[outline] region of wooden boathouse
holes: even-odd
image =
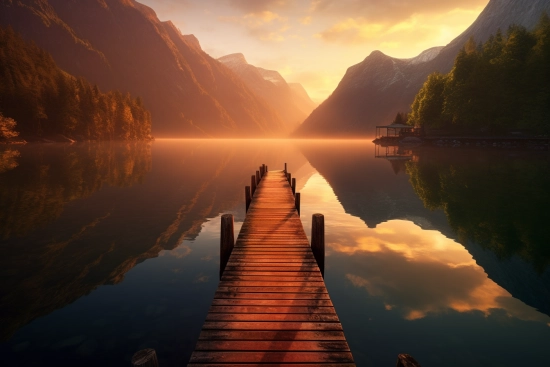
[[[300,194],[295,192],[296,182],[286,170],[286,163],[284,171],[269,171],[264,164],[251,178],[251,185],[245,188],[247,215],[235,243],[234,240],[232,215],[222,215],[220,282],[188,367],[211,366],[255,366],[267,364],[275,365],[302,366],[308,365],[342,367],[355,365],[340,322],[323,281],[324,255],[324,217],[318,213],[313,216],[312,243],[310,247],[300,219]]]

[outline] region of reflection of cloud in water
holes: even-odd
[[[198,275],[195,280],[194,283],[205,283],[209,281],[210,276],[205,275],[201,273],[201,274]]]
[[[393,220],[379,224],[376,228],[369,228],[358,218],[345,213],[328,183],[319,175],[313,175],[302,191],[304,228],[310,228],[309,221],[312,213],[319,212],[325,214],[326,232],[326,248],[327,256],[348,255],[346,277],[354,286],[366,289],[371,295],[382,299],[387,310],[397,310],[410,320],[422,318],[431,313],[442,313],[451,309],[459,312],[480,311],[488,315],[496,309],[503,309],[508,316],[526,320],[533,320],[548,323],[550,318],[511,296],[507,291],[488,278],[484,271],[462,245],[446,237],[437,231],[425,230],[409,221]]]
[[[188,246],[190,245],[183,244],[172,250],[164,250],[159,253],[159,256],[170,256],[175,257],[180,259],[185,257],[189,255],[192,251],[192,249]]]
[[[482,268],[478,266],[464,247],[435,231],[425,231],[410,222],[400,221],[391,221],[381,224],[375,229],[363,229],[369,234],[360,236],[356,233],[349,233],[350,237],[346,243],[332,243],[326,244],[336,252],[353,255],[354,261],[346,276],[355,286],[364,288],[372,295],[381,298],[388,309],[400,310],[406,319],[412,320],[422,318],[431,313],[441,313],[451,309],[461,312],[478,310],[488,315],[492,309],[504,309],[509,316],[525,320],[534,320],[548,322],[549,318],[514,298],[504,289],[488,278]]]

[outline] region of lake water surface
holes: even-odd
[[[244,187],[261,164],[267,164],[270,170],[282,169],[286,161],[301,193],[301,217],[307,234],[310,230],[312,213],[324,213],[326,226],[326,258],[325,281],[358,366],[394,366],[398,353],[410,353],[424,366],[509,366],[546,364],[550,335],[550,195],[550,161],[548,153],[498,152],[487,150],[425,149],[395,154],[382,150],[378,159],[371,141],[280,141],[160,140],[147,144],[30,145],[0,149],[0,353],[9,366],[126,366],[137,349],[155,348],[161,367],[182,366],[188,363],[218,283],[220,215],[234,213],[237,233],[244,218]]]

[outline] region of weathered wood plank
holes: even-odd
[[[320,314],[316,313],[312,314],[306,314],[302,313],[298,314],[280,313],[271,313],[261,314],[257,313],[253,314],[243,314],[221,313],[208,313],[206,321],[260,321],[271,322],[275,321],[296,322],[339,322],[338,316],[335,314]]]
[[[202,362],[207,363],[219,362],[230,363],[285,363],[289,362],[293,363],[300,362],[305,363],[344,362],[354,362],[350,352],[334,352],[330,351],[320,352],[294,352],[290,351],[280,352],[247,352],[237,351],[233,352],[225,351],[195,351],[191,358],[191,363],[198,363]]]
[[[213,341],[209,340],[207,341],[199,341],[196,346],[195,350],[208,351],[224,350],[229,351],[349,351],[349,347],[345,341],[253,341],[231,340]]]
[[[314,306],[329,307],[334,306],[330,300],[291,300],[281,299],[277,300],[261,299],[214,299],[212,305],[221,306],[239,305],[256,306],[264,305],[275,306]]]
[[[312,293],[308,292],[300,293],[294,292],[284,293],[280,292],[274,293],[265,292],[223,292],[218,290],[215,294],[214,298],[217,299],[297,299],[305,299],[309,300],[314,299],[330,299],[328,293]]]
[[[264,314],[271,313],[278,313],[282,314],[295,313],[299,313],[310,314],[314,313],[327,314],[336,314],[333,307],[311,306],[310,307],[304,306],[245,306],[241,305],[237,306],[222,306],[214,305],[209,308],[209,313],[229,313],[227,314],[245,313],[249,314],[256,313],[260,313]]]
[[[345,341],[345,337],[343,331],[269,331],[254,331],[232,330],[203,330],[199,336],[199,340],[272,340],[284,340],[297,341],[301,340],[318,341]]]

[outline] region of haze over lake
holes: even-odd
[[[324,213],[326,226],[326,258],[325,281],[358,367],[394,365],[398,353],[410,353],[424,366],[544,365],[550,333],[550,279],[547,225],[549,197],[546,190],[550,182],[548,153],[430,149],[408,152],[404,157],[375,158],[375,147],[370,141],[212,140],[159,140],[147,143],[57,144],[0,147],[0,197],[1,351],[8,364],[16,366],[52,365],[65,366],[128,365],[132,354],[143,347],[155,348],[162,367],[188,363],[218,283],[220,215],[234,213],[237,233],[244,218],[244,187],[261,164],[267,164],[270,170],[282,169],[286,162],[301,194],[301,216],[306,233],[310,233],[312,213]]]

